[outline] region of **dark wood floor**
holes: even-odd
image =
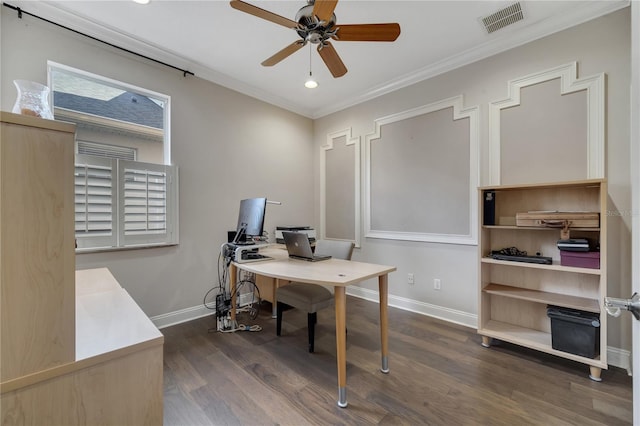
[[[390,374],[380,373],[378,305],[348,296],[347,309],[347,409],[338,408],[333,309],[326,309],[318,313],[315,354],[307,353],[306,313],[294,310],[284,312],[282,337],[275,336],[275,321],[270,316],[270,304],[266,303],[256,320],[240,317],[241,323],[262,325],[263,331],[227,334],[207,331],[215,325],[211,316],[165,329],[164,406],[165,425],[339,425],[399,424],[414,425],[616,425],[632,424],[632,382],[624,370],[613,368],[603,371],[600,384],[588,379],[588,366],[503,343],[484,349],[475,330],[389,307]]]

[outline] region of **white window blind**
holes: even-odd
[[[125,235],[150,234],[166,232],[166,173],[124,168],[124,201]]]
[[[117,237],[114,227],[115,223],[114,189],[116,165],[116,160],[112,159],[80,155],[76,157],[75,174],[75,237],[83,239],[83,245],[102,246],[116,246]]]
[[[84,155],[76,155],[75,193],[76,199],[76,217],[75,228],[79,249],[125,247],[177,243],[177,167]]]
[[[123,206],[123,238],[127,241],[138,243],[156,241],[171,232],[168,225],[168,214],[167,203],[169,194],[168,187],[172,178],[166,166],[153,164],[121,161],[119,169],[124,178],[121,183],[122,185],[121,198]]]
[[[82,154],[106,157],[111,158],[116,158],[133,161],[137,160],[137,149],[130,147],[113,145],[87,141],[77,140],[77,154]]]

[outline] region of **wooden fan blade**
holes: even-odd
[[[331,18],[338,2],[338,0],[316,0],[314,4],[313,13],[319,20],[324,21],[329,21]]]
[[[261,63],[261,65],[268,67],[268,66],[272,66],[278,63],[297,51],[307,43],[300,41],[295,41],[295,42],[286,47],[275,54]]]
[[[276,14],[252,5],[248,3],[244,2],[240,0],[231,0],[230,3],[231,7],[238,10],[286,27],[289,28],[296,28],[298,24],[294,21]]]
[[[334,48],[333,45],[326,41],[325,44],[320,44],[317,49],[319,54],[330,71],[334,78],[341,77],[347,73],[347,69]]]
[[[391,42],[396,40],[400,34],[400,26],[396,23],[380,23],[378,24],[358,24],[336,25],[338,28],[335,38],[340,41],[366,41],[387,42]]]

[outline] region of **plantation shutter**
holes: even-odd
[[[178,203],[177,166],[172,166],[121,160],[87,155],[76,155],[75,176],[75,235],[79,249],[94,248],[126,247],[177,243],[177,209]]]
[[[117,237],[115,230],[116,199],[114,186],[116,181],[115,176],[115,160],[85,155],[77,155],[76,160],[74,177],[75,189],[75,234],[78,239],[78,247],[112,247],[116,245]]]
[[[174,212],[169,211],[169,202],[172,195],[177,189],[173,184],[173,175],[174,167],[155,164],[119,160],[119,171],[122,175],[120,200],[123,207],[121,211],[123,225],[120,234],[123,245],[141,244],[168,241],[172,240],[171,216]]]
[[[134,148],[123,146],[119,146],[87,141],[77,140],[77,154],[89,155],[135,161],[137,158],[137,150]]]

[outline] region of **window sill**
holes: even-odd
[[[101,247],[83,248],[79,248],[75,249],[76,255],[87,254],[99,253],[120,251],[147,249],[178,246],[178,243],[156,243],[154,244],[146,244],[134,245],[123,247]]]

